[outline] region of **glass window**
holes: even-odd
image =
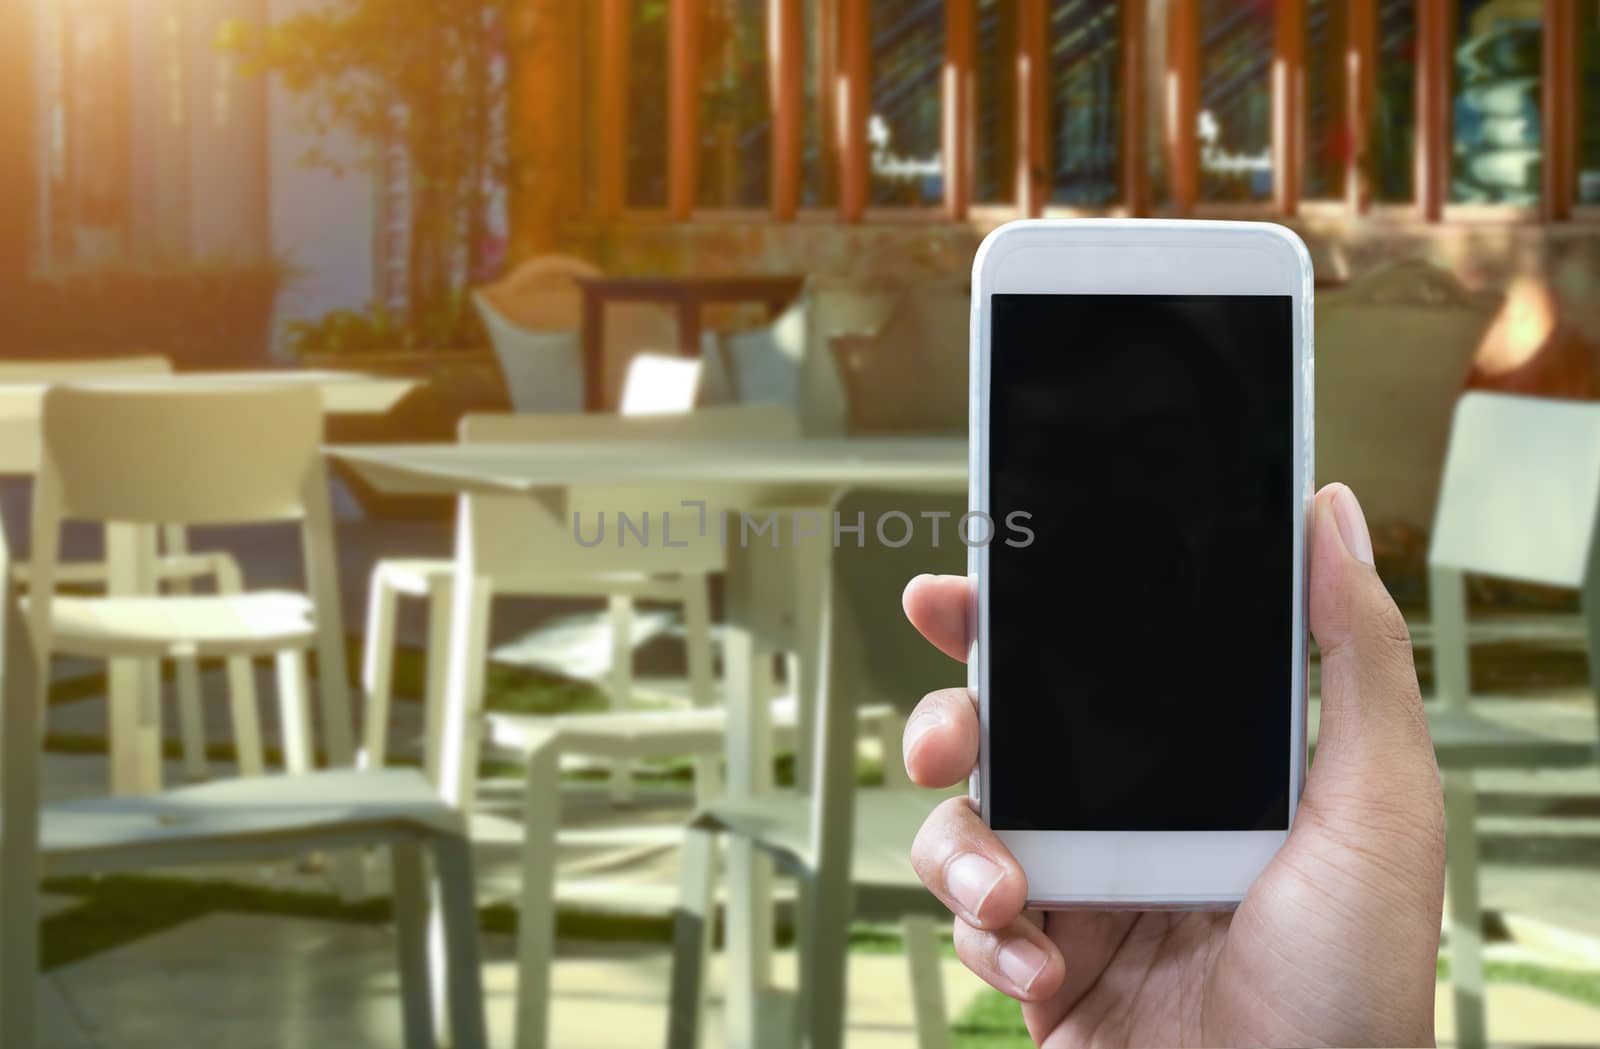
[[[1541,23],[1538,3],[1521,0],[1458,0],[1454,64],[1452,120],[1454,141],[1450,200],[1466,203],[1532,205],[1539,199],[1542,155],[1541,92]]]
[[[1112,202],[1119,196],[1118,171],[1120,49],[1119,44],[1120,5],[1102,0],[1053,0],[1049,13],[1048,75],[1052,201],[1075,205],[1098,206]]]
[[[1600,4],[1585,2],[1578,4],[1576,28],[1579,66],[1577,83],[1578,103],[1576,142],[1578,175],[1577,201],[1588,204],[1600,203]]]
[[[1305,83],[1304,171],[1303,192],[1307,200],[1341,198],[1345,193],[1344,177],[1352,146],[1346,126],[1348,79],[1345,63],[1345,53],[1348,42],[1346,4],[1340,0],[1308,0],[1306,6]]]
[[[1379,0],[1377,11],[1375,75],[1376,87],[1373,97],[1368,161],[1373,199],[1384,202],[1411,202],[1414,198],[1416,117],[1417,0]]]
[[[667,52],[667,17],[669,0],[634,0],[631,6],[628,66],[626,150],[627,204],[633,207],[665,207],[667,200],[667,103],[668,93]]]
[[[1017,14],[1015,0],[979,0],[976,14],[975,33],[973,127],[974,168],[973,199],[981,203],[1010,203],[1016,198],[1016,111],[1017,63],[1016,32]]]
[[[870,203],[877,206],[911,206],[937,204],[943,197],[940,88],[945,55],[944,0],[872,0],[870,8],[871,63],[870,100],[867,135],[869,152]]]
[[[1271,0],[1200,0],[1200,103],[1198,119],[1201,198],[1214,201],[1248,201],[1269,199],[1272,188],[1270,141],[1271,113],[1270,71],[1274,53],[1274,31]]]
[[[802,158],[801,205],[807,207],[831,207],[837,200],[837,174],[832,114],[834,95],[830,85],[836,51],[836,28],[828,15],[835,7],[826,0],[805,0],[804,11],[805,37],[804,51],[805,89]]]
[[[767,202],[770,188],[771,122],[766,39],[765,5],[729,0],[713,0],[707,5],[700,44],[702,77],[698,203],[710,207],[759,207]]]

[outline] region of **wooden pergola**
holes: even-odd
[[[821,216],[805,215],[800,205],[805,94],[804,83],[805,0],[765,0],[770,147],[770,189],[764,210],[721,215],[696,206],[700,111],[699,58],[708,0],[669,0],[667,26],[666,206],[649,212],[631,209],[626,198],[626,150],[629,132],[630,0],[595,0],[592,62],[586,61],[583,7],[558,0],[523,0],[516,18],[516,128],[521,161],[513,192],[516,223],[526,247],[553,246],[557,224],[578,214],[595,221],[685,222],[721,218],[788,222],[804,217],[849,224],[897,217],[869,210],[868,104],[872,73],[868,0],[823,0],[813,8],[831,25],[818,58],[830,89],[814,116],[835,157],[836,204]],[[1292,218],[1300,214],[1305,151],[1306,0],[1276,0],[1271,77],[1273,199],[1252,205],[1217,205],[1201,200],[1196,120],[1200,89],[1199,0],[1121,0],[1119,88],[1125,99],[1144,99],[1152,83],[1144,41],[1149,17],[1162,3],[1167,29],[1164,69],[1166,214],[1240,213]],[[1451,154],[1452,0],[1417,0],[1415,195],[1405,212],[1413,218],[1436,223],[1447,216]],[[1560,221],[1575,215],[1577,106],[1576,0],[1543,0],[1543,183],[1537,215],[1501,207],[1503,216]],[[1014,104],[1008,138],[1014,149],[1014,215],[1057,213],[1051,205],[1047,80],[1048,0],[1015,0]],[[943,205],[899,218],[962,222],[972,213],[976,0],[945,0],[945,61],[941,82]],[[1377,0],[1346,0],[1343,95],[1335,105],[1350,147],[1342,159],[1341,200],[1317,205],[1360,216],[1374,205],[1366,174],[1376,87]],[[1147,215],[1153,206],[1145,104],[1120,105],[1120,199],[1114,213]]]

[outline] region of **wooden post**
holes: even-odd
[[[583,132],[579,110],[571,101],[582,92],[582,8],[561,0],[518,0],[511,12],[509,25],[511,178],[509,199],[513,261],[562,249],[562,226],[582,211],[585,189],[582,164]]]
[[[1576,109],[1578,104],[1575,0],[1544,0],[1542,41],[1543,59],[1542,103],[1543,111],[1542,216],[1547,221],[1561,221],[1571,218],[1576,186]]]
[[[1198,20],[1197,0],[1172,0],[1168,8],[1168,40],[1166,102],[1166,137],[1168,156],[1168,173],[1173,211],[1181,216],[1192,214],[1198,196],[1199,182],[1199,152],[1197,131],[1199,76]]]
[[[1017,155],[1016,159],[1017,203],[1020,213],[1028,218],[1042,215],[1049,192],[1048,109],[1047,83],[1048,21],[1044,0],[1017,0]]]
[[[21,3],[8,10],[6,31],[0,35],[0,146],[0,202],[0,289],[22,279],[29,272],[38,225],[38,144],[35,133],[37,79],[33,59],[38,44],[33,3]]]
[[[1418,33],[1416,74],[1417,122],[1415,172],[1415,192],[1420,213],[1427,222],[1441,221],[1449,185],[1451,120],[1450,105],[1451,64],[1450,39],[1451,0],[1417,0]]]
[[[1146,0],[1122,0],[1120,31],[1121,42],[1120,63],[1120,142],[1122,197],[1128,213],[1136,217],[1147,215],[1150,211],[1148,163],[1146,153],[1146,113],[1144,105],[1145,77],[1145,42],[1147,18]]]
[[[630,29],[628,0],[599,0],[598,78],[596,83],[597,207],[601,219],[616,219],[626,207],[626,138],[628,130],[628,115],[627,111]]]
[[[1348,0],[1346,28],[1344,91],[1345,136],[1348,147],[1345,157],[1344,196],[1353,215],[1364,214],[1370,208],[1371,190],[1371,129],[1376,91],[1377,15],[1376,0]]]
[[[1297,215],[1302,189],[1303,128],[1305,112],[1303,104],[1305,36],[1305,0],[1280,0],[1274,6],[1274,54],[1271,89],[1272,123],[1273,197],[1277,211],[1285,218]]]
[[[673,221],[687,221],[692,215],[698,188],[700,88],[699,40],[703,19],[703,0],[669,0],[668,23],[668,210]]]
[[[802,0],[767,0],[769,90],[772,125],[771,152],[771,209],[774,220],[787,222],[795,217],[800,193],[804,107],[804,13]]]
[[[976,44],[976,21],[975,0],[946,0],[945,63],[942,85],[943,127],[942,132],[945,203],[948,216],[952,221],[962,221],[968,216],[973,168],[973,134],[974,68]]]
[[[839,207],[841,222],[854,223],[863,219],[869,191],[869,156],[866,136],[870,91],[870,39],[869,14],[866,0],[839,0],[838,9],[838,81],[834,92],[839,106],[837,121],[839,165]]]

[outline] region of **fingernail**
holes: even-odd
[[[1046,953],[1030,940],[1020,937],[1007,941],[999,950],[997,956],[998,969],[1012,983],[1019,994],[1027,994],[1047,962]]]
[[[1374,565],[1374,555],[1370,535],[1361,506],[1354,493],[1347,487],[1341,486],[1336,490],[1333,500],[1333,508],[1338,528],[1344,545],[1351,556],[1369,566]]]
[[[941,709],[937,706],[924,705],[918,708],[907,722],[903,739],[903,758],[908,758],[922,737],[931,730],[944,725],[946,720]]]
[[[962,853],[951,861],[946,870],[946,888],[971,919],[978,920],[983,904],[1003,875],[1000,867],[982,855],[975,853]]]

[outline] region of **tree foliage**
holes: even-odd
[[[229,41],[259,71],[274,73],[305,102],[304,118],[315,133],[346,131],[360,142],[369,165],[396,146],[402,151],[409,180],[410,244],[408,264],[410,317],[414,328],[440,326],[444,338],[465,305],[458,278],[480,271],[488,245],[487,215],[490,187],[504,178],[506,167],[500,132],[505,86],[503,33],[510,0],[327,0],[322,6],[297,13],[269,28],[237,26]],[[339,170],[339,160],[314,149],[307,161]]]

